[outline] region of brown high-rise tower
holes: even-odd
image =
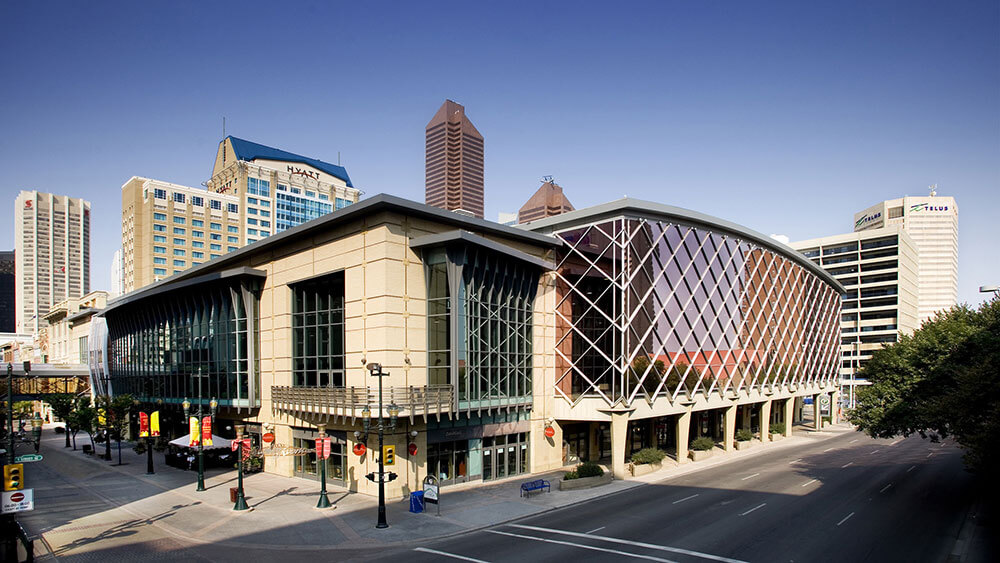
[[[425,202],[429,205],[469,214],[479,218],[484,218],[484,139],[466,115],[464,106],[447,99],[428,124],[425,131]]]
[[[557,185],[549,175],[546,180],[536,192],[520,209],[518,215],[518,223],[525,223],[571,211],[575,209],[563,193],[562,187]]]

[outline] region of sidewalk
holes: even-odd
[[[563,507],[771,451],[789,449],[852,430],[843,423],[814,434],[796,430],[791,438],[726,454],[718,453],[706,461],[679,465],[664,464],[664,469],[638,478],[612,482],[607,486],[575,491],[558,491],[557,486],[562,470],[517,477],[487,485],[441,489],[441,517],[436,516],[436,506],[427,505],[427,513],[410,514],[408,500],[393,499],[387,500],[388,529],[375,530],[377,499],[328,485],[329,497],[335,508],[317,511],[319,482],[262,473],[246,476],[244,486],[251,511],[235,512],[229,499],[229,487],[236,486],[236,470],[206,470],[206,492],[195,492],[196,473],[165,466],[162,455],[155,455],[156,475],[146,475],[146,459],[122,444],[122,467],[63,447],[64,437],[45,427],[42,448],[45,466],[74,482],[63,487],[78,487],[137,518],[135,525],[152,525],[182,541],[208,543],[243,549],[280,547],[289,550],[331,549],[383,545],[448,536]],[[74,535],[93,536],[93,528],[106,524],[99,521],[100,506],[92,513],[46,529],[30,531],[43,536],[52,547],[74,541]],[[520,498],[521,482],[541,477],[553,483],[553,491]]]

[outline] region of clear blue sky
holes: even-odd
[[[92,288],[109,288],[111,254],[120,244],[120,186],[134,174],[195,186],[208,179],[226,115],[227,133],[336,163],[338,151],[355,184],[369,195],[385,192],[423,201],[423,127],[446,97],[460,102],[485,138],[487,218],[518,208],[550,173],[578,208],[626,195],[690,208],[795,240],[851,231],[853,213],[885,198],[925,194],[928,183],[957,198],[960,214],[960,301],[979,303],[978,285],[1000,283],[1000,4],[987,2],[836,2],[454,2],[266,2],[4,2],[0,10],[0,197],[11,204],[21,188],[85,197],[92,202]],[[0,248],[13,247],[13,230],[0,229]]]

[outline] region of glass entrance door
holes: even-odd
[[[527,440],[528,433],[514,434],[483,438],[483,481],[501,479],[507,477],[527,473],[529,466]]]

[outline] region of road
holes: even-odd
[[[802,449],[769,453],[664,481],[500,526],[444,540],[379,554],[372,560],[522,562],[526,561],[611,560],[756,562],[761,561],[947,561],[974,497],[973,477],[962,469],[961,450],[951,443],[933,443],[916,437],[894,440],[872,440],[857,433],[847,433]]]

